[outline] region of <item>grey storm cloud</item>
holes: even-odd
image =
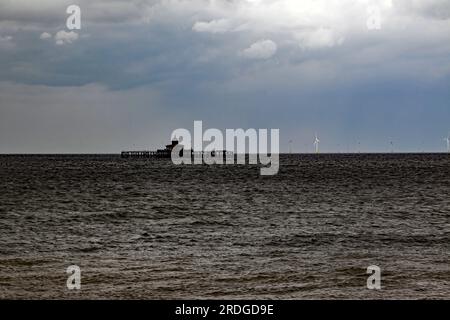
[[[398,0],[395,2],[400,12],[412,14],[416,14],[417,16],[430,17],[438,19],[450,19],[450,2],[443,0],[415,1],[406,0]]]
[[[1,80],[56,85],[78,85],[99,82],[115,88],[132,86],[150,83],[194,77],[203,77],[209,83],[209,77],[227,79],[237,75],[234,71],[247,69],[243,57],[262,55],[276,59],[280,65],[295,65],[324,58],[327,65],[339,59],[340,50],[351,49],[366,69],[365,59],[379,64],[391,52],[395,57],[426,45],[430,51],[442,50],[449,37],[449,21],[438,18],[447,15],[448,7],[445,1],[415,1],[409,5],[404,1],[293,1],[289,0],[217,1],[196,0],[188,1],[173,0],[159,1],[77,1],[82,10],[83,29],[77,32],[65,30],[65,8],[74,1],[48,1],[33,2],[21,0],[1,2],[0,7],[0,36],[16,46],[14,51],[4,52],[2,58],[6,69]],[[383,23],[382,29],[371,34],[366,28],[367,8],[374,5],[379,6]],[[42,35],[55,36],[55,41],[42,43]],[[52,44],[71,44],[77,42],[72,46],[56,49]],[[264,53],[255,53],[261,43],[267,45]],[[378,60],[373,51],[382,52]],[[392,46],[398,51],[388,52]],[[416,19],[419,14],[425,19]],[[405,45],[396,45],[399,40]],[[355,63],[354,68],[360,67]]]
[[[208,120],[217,126],[272,126],[284,128],[286,134],[306,137],[318,129],[341,140],[360,133],[364,129],[349,125],[357,115],[371,133],[368,137],[373,148],[382,148],[374,133],[376,126],[395,136],[402,115],[408,114],[405,132],[418,125],[425,106],[431,134],[449,130],[444,120],[450,113],[444,107],[450,83],[450,20],[448,0],[244,0],[240,1],[212,0],[140,0],[124,1],[52,0],[34,1],[0,1],[0,111],[4,119],[10,119],[7,125],[9,132],[19,131],[26,125],[20,121],[19,110],[25,114],[33,105],[32,99],[24,100],[22,96],[36,95],[36,105],[46,105],[45,99],[37,93],[49,91],[58,103],[51,103],[52,107],[40,108],[42,122],[49,126],[48,121],[66,122],[70,132],[61,144],[73,146],[71,150],[83,150],[83,145],[75,145],[77,126],[68,120],[69,115],[84,119],[89,109],[77,107],[87,101],[67,92],[96,97],[88,105],[99,105],[95,110],[109,116],[115,127],[120,125],[121,110],[129,110],[132,119],[140,119],[152,115],[152,121],[158,117],[170,127],[187,123],[195,118]],[[25,149],[37,136],[27,132],[16,146],[10,133],[0,144],[0,152]],[[81,6],[82,30],[67,30],[65,23],[67,5]],[[101,121],[101,117],[90,117],[97,120],[108,151],[114,150],[112,126]],[[143,123],[138,121],[128,125],[136,128],[121,142],[144,139],[137,136],[149,135]],[[380,15],[380,30],[368,30],[367,22],[374,6]],[[101,140],[83,140],[87,151],[93,149]],[[148,91],[148,106],[131,97],[136,92],[143,102]],[[302,129],[297,129],[292,117],[303,118]],[[165,115],[172,112],[177,114],[177,121]],[[40,141],[51,133],[41,132]],[[66,107],[76,114],[61,112]],[[382,114],[393,113],[383,121]],[[109,104],[100,103],[103,96]]]

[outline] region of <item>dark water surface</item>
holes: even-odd
[[[272,298],[276,299],[345,298],[450,298],[450,155],[345,155],[282,155],[280,173],[271,177],[261,177],[256,166],[173,166],[169,160],[124,160],[117,156],[0,156],[0,298],[138,298],[149,299],[172,298]],[[82,290],[77,292],[66,290],[66,268],[74,263],[82,268]],[[382,270],[382,291],[366,290],[366,267],[377,264]]]

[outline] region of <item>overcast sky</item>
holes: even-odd
[[[392,140],[397,151],[445,151],[445,139],[450,130],[450,0],[191,0],[135,0],[129,1],[107,0],[98,1],[84,0],[0,0],[0,153],[66,153],[119,152],[123,149],[156,148],[166,143],[175,128],[193,128],[193,120],[203,120],[205,128],[280,128],[281,149],[287,152],[289,139],[295,152],[312,152],[315,131],[319,135],[322,151],[389,151]],[[66,9],[71,3],[81,7],[81,30],[70,31],[66,27]],[[378,15],[380,23],[372,23]]]

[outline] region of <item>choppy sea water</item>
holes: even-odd
[[[260,176],[256,166],[173,166],[169,160],[122,159],[118,156],[0,156],[0,298],[165,299],[169,298],[250,299],[426,299],[450,299],[450,154],[378,155],[342,155],[282,155],[279,175],[269,177]],[[81,291],[69,291],[66,287],[66,268],[74,263],[82,269]],[[382,290],[374,291],[366,289],[366,267],[376,265],[382,269]]]

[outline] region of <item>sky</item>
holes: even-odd
[[[319,136],[322,152],[391,152],[391,140],[396,152],[446,151],[445,137],[450,134],[450,0],[131,0],[127,1],[111,0],[0,0],[0,153],[115,153],[130,149],[156,149],[167,143],[173,130],[180,128],[193,130],[193,120],[202,120],[204,128],[280,129],[280,151],[312,152],[315,133]],[[69,30],[66,25],[68,5],[78,5],[81,10],[81,30]]]

